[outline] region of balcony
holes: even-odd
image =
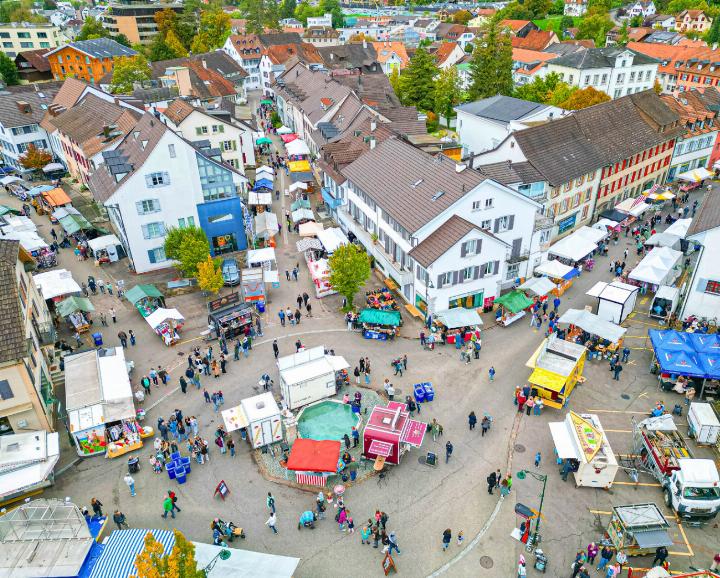
[[[31,318],[31,322],[36,335],[41,346],[46,346],[53,345],[57,339],[57,333],[52,321],[41,322],[37,322],[35,318]]]
[[[535,217],[534,228],[534,232],[536,231],[548,229],[552,228],[554,224],[553,218],[541,215],[538,212]]]

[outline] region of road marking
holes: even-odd
[[[694,556],[694,552],[687,538],[683,527],[681,523],[679,521],[678,523],[678,527],[683,538],[685,542],[685,544],[688,550],[688,554],[684,554],[682,555]]]
[[[613,484],[614,485],[618,484],[619,485],[637,486],[648,487],[662,487],[662,485],[658,483],[638,483],[630,482],[614,481]]]
[[[620,410],[598,409],[587,409],[584,413],[614,413],[631,414],[635,414],[646,415],[649,413],[646,411],[638,411]]]
[[[632,430],[614,429],[603,428],[605,432],[618,433],[632,433]]]

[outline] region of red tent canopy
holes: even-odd
[[[285,144],[286,144],[293,141],[297,139],[299,137],[295,134],[293,133],[285,135],[281,135],[281,138]]]
[[[325,472],[336,473],[340,454],[341,444],[339,441],[327,440],[318,441],[310,439],[299,438],[293,443],[287,464],[286,469],[296,471]]]

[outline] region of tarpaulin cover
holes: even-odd
[[[629,215],[615,209],[610,209],[602,212],[599,216],[614,222],[621,223],[630,217]]]
[[[517,313],[525,309],[533,304],[533,301],[526,296],[522,291],[514,290],[495,299],[494,303],[501,305],[512,313]]]
[[[704,353],[713,353],[717,354],[720,353],[720,337],[717,333],[711,334],[692,333],[687,335],[692,346],[697,352]]]
[[[299,438],[293,443],[287,463],[287,469],[294,471],[325,472],[336,473],[340,454],[341,442],[332,440],[316,440]]]
[[[483,324],[482,320],[476,310],[458,307],[439,312],[434,315],[439,320],[449,329],[472,326],[482,326]]]
[[[145,318],[149,325],[154,329],[161,325],[164,322],[171,319],[183,322],[184,318],[180,312],[176,309],[171,309],[159,308]]]
[[[296,247],[299,252],[304,252],[310,250],[323,250],[323,245],[319,240],[315,238],[305,238],[296,242]]]
[[[149,297],[162,298],[163,294],[152,284],[145,284],[143,285],[137,285],[126,292],[125,297],[130,303],[134,305],[143,298]]]
[[[376,325],[391,326],[400,326],[401,318],[400,312],[396,311],[388,311],[369,308],[363,310],[360,315],[359,320],[362,323],[367,323]]]
[[[293,212],[299,209],[311,209],[311,204],[309,200],[304,199],[300,199],[298,200],[297,200],[292,203],[290,208],[292,212]]]
[[[75,296],[71,296],[66,299],[56,304],[56,310],[61,317],[65,317],[77,311],[90,312],[95,311],[94,307],[88,298]]]
[[[291,134],[294,132],[290,128],[284,125],[283,125],[275,131],[279,135],[286,135]],[[262,102],[261,100],[261,104],[268,104],[268,102]],[[272,104],[271,101],[270,104]]]
[[[27,192],[28,196],[34,197],[48,191],[53,191],[54,187],[47,185],[41,185],[34,187]]]
[[[273,181],[269,179],[264,178],[260,178],[255,181],[254,187],[253,185],[253,190],[257,190],[261,188],[266,188],[272,190],[273,188]]]
[[[597,249],[597,245],[581,234],[577,231],[557,242],[548,249],[548,253],[574,261],[578,261],[584,258]]]
[[[290,192],[293,192],[300,189],[304,190],[308,190],[308,186],[306,183],[302,182],[293,182],[288,188]]]
[[[275,170],[271,167],[267,165],[263,165],[256,169],[256,178],[259,173],[263,172],[267,172],[273,175],[275,174]]]
[[[72,203],[71,202],[71,199],[63,189],[58,187],[44,192],[42,194],[43,198],[47,201],[50,206],[57,207]]]
[[[324,229],[324,225],[321,223],[317,223],[314,221],[310,221],[300,224],[298,230],[298,234],[302,237],[313,237],[315,236]]]
[[[559,323],[565,323],[572,324],[581,328],[591,334],[596,335],[613,343],[617,343],[627,330],[625,328],[603,319],[589,311],[576,309],[568,309],[558,320]]]
[[[574,268],[566,265],[556,260],[546,261],[535,268],[535,272],[545,275],[551,278],[563,279],[568,280],[578,275],[578,271]]]
[[[312,171],[303,171],[301,172],[291,172],[290,177],[293,183],[300,182],[310,182],[314,181],[314,176]],[[301,162],[307,162],[306,160]]]
[[[295,140],[299,138],[298,137],[297,135],[293,133],[289,134],[283,135],[281,135],[281,138],[286,144]]]
[[[43,167],[43,172],[47,173],[56,171],[61,170],[65,170],[65,167],[60,163],[51,163]]]
[[[556,285],[550,281],[547,277],[532,277],[519,286],[519,289],[532,292],[534,295],[542,296],[546,295],[556,288]]]
[[[34,276],[35,283],[39,288],[44,299],[51,299],[63,295],[67,295],[81,292],[81,288],[73,278],[71,273],[64,269],[57,269],[38,274]]]

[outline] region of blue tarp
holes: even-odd
[[[699,378],[720,379],[720,338],[716,335],[711,335],[687,333],[670,330],[650,330],[649,334],[657,360],[662,372]]]
[[[266,188],[272,190],[273,190],[273,183],[270,179],[261,178],[256,181],[253,187],[253,190],[257,190],[261,188]]]
[[[568,280],[580,275],[580,273],[577,268],[572,268],[572,270],[565,275],[564,274],[563,279]]]

